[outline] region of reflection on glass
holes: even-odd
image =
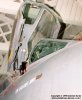
[[[40,10],[41,9],[33,5],[29,4],[28,3],[25,7],[23,14],[23,16],[25,19],[25,23],[28,24],[33,24],[35,21],[39,13]]]
[[[67,43],[68,42],[63,42],[50,40],[41,40],[35,47],[33,50],[32,54],[31,55],[30,63],[31,63],[47,55],[57,51],[65,47]]]
[[[57,36],[59,32],[60,28],[60,24],[56,21],[55,17],[49,12],[45,10],[44,11],[38,24],[31,37],[28,46],[29,44],[29,49],[28,47],[29,51],[28,49],[29,53],[39,41],[44,38],[57,38]]]

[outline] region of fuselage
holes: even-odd
[[[64,97],[67,98],[71,95],[70,99],[71,98],[75,98],[76,100],[78,96],[80,99],[82,92],[82,85],[81,87],[82,81],[81,77],[82,75],[82,66],[81,62],[82,56],[81,54],[82,50],[82,42],[73,41],[65,40],[57,40],[57,37],[61,39],[66,27],[66,24],[62,21],[60,15],[59,17],[58,13],[48,6],[40,3],[36,3],[32,2],[28,1],[30,2],[25,2],[20,8],[17,18],[15,22],[13,30],[12,39],[10,46],[8,60],[9,60],[8,69],[9,70],[13,68],[13,65],[16,65],[18,70],[20,66],[23,61],[25,61],[28,56],[30,61],[32,56],[38,59],[32,59],[31,63],[29,64],[29,68],[26,73],[17,80],[9,85],[7,89],[3,91],[0,95],[0,100],[52,100],[53,98],[57,99],[58,97],[61,98],[60,96],[68,95]],[[16,58],[18,61],[17,66],[16,64]],[[45,56],[42,55],[44,54]]]
[[[81,99],[82,91],[82,77],[81,79],[82,73],[82,65],[81,61],[82,57],[81,53],[82,51],[82,42],[79,42],[75,44],[70,46],[70,47],[63,49],[56,53],[54,53],[50,55],[47,55],[50,57],[46,58],[45,57],[41,59],[40,60],[33,63],[28,67],[30,67],[27,73],[20,78],[15,83],[14,82],[15,86],[14,88],[9,90],[9,92],[5,95],[4,96],[4,92],[2,96],[0,96],[0,100],[34,100],[52,100],[53,96],[55,97],[53,98],[58,98],[55,96],[60,95],[66,95],[71,96],[69,95],[73,96],[69,98],[77,98]],[[37,77],[38,75],[42,75],[38,78]],[[39,62],[43,61],[42,62],[42,63]]]

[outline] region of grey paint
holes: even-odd
[[[81,95],[82,93],[82,77],[81,79],[82,73],[82,53],[82,42],[79,42],[75,44],[62,50],[56,54],[54,52],[52,56],[48,55],[50,56],[47,60],[42,63],[39,64],[40,61],[36,62],[31,65],[30,66],[30,70],[15,83],[16,85],[16,87],[12,90],[11,90],[4,96],[0,96],[0,100],[52,100],[51,97],[51,95]],[[25,86],[24,85],[29,81],[41,73],[42,73],[42,77],[39,79],[32,82],[32,83]],[[17,89],[21,90],[17,92]],[[19,88],[24,87],[21,89]]]

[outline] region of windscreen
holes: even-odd
[[[30,61],[31,59],[31,62],[33,62],[39,59],[48,55],[61,49],[65,47],[67,43],[67,42],[56,41],[52,41],[48,40],[50,41],[46,40],[42,40],[42,42],[41,40],[33,50],[31,57]]]

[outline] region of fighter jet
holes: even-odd
[[[23,4],[20,8],[14,25],[9,52],[8,61],[9,62],[8,67],[8,71],[15,66],[16,66],[15,70],[19,70],[20,66],[23,61],[26,61],[27,57],[29,60],[29,65],[27,69],[27,72],[14,81],[9,76],[5,78],[1,83],[0,81],[0,100],[43,100],[62,99],[81,99],[82,89],[81,91],[81,86],[82,82],[81,75],[82,74],[81,69],[82,64],[81,63],[82,55],[81,57],[82,47],[82,42],[73,41],[69,40],[60,40],[63,36],[63,34],[67,27],[67,24],[63,23],[63,22],[60,16],[53,8],[43,4],[30,1],[28,1]]]
[[[81,79],[82,73],[82,61],[81,63],[82,55],[81,56],[82,48],[82,42],[78,42],[74,44],[69,46],[69,47],[62,49],[58,52],[55,53],[55,52],[49,55],[44,57],[45,58],[40,59],[29,65],[29,68],[27,72],[17,80],[15,82],[11,82],[9,85],[7,83],[9,82],[5,82],[4,86],[2,87],[6,87],[7,85],[9,86],[4,91],[0,92],[1,93],[0,98],[0,100],[35,100],[43,100],[64,99],[72,99],[70,100],[77,99],[82,99],[82,77]],[[9,79],[8,77],[7,81]]]

